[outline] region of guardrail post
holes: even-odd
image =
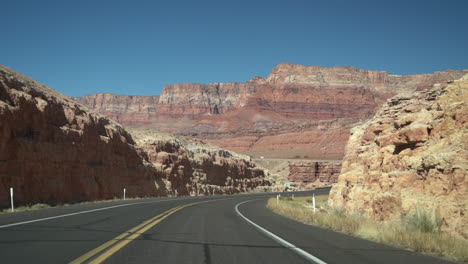
[[[314,192],[313,194],[312,202],[313,210],[314,215],[316,211],[316,202]]]

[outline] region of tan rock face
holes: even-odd
[[[468,238],[468,184],[467,179],[468,161],[468,81],[460,80],[446,85],[439,86],[429,91],[418,93],[410,97],[398,96],[390,99],[378,113],[369,121],[353,130],[346,151],[342,171],[337,184],[332,189],[330,195],[330,205],[344,207],[347,211],[363,213],[377,220],[384,220],[408,214],[416,208],[423,208],[434,213],[443,219],[443,228]]]
[[[159,96],[140,96],[118,95],[102,93],[101,94],[97,94],[74,98],[76,100],[82,104],[104,115],[105,115],[122,124],[150,124],[156,121],[156,109],[158,108]]]
[[[106,106],[106,100],[101,99],[102,95],[89,96],[78,100],[88,106],[117,120],[123,124],[142,125],[173,133],[181,133],[199,138],[227,149],[251,153],[272,153],[271,157],[277,157],[283,153],[304,153],[304,155],[315,155],[301,147],[308,144],[308,149],[315,149],[323,143],[312,142],[317,138],[327,139],[336,134],[335,140],[324,146],[322,152],[329,158],[340,158],[343,154],[343,147],[347,141],[349,128],[346,124],[338,129],[319,129],[315,127],[303,128],[301,133],[296,131],[298,126],[325,120],[348,119],[368,119],[385,100],[398,93],[409,93],[430,88],[434,84],[460,78],[465,73],[461,71],[451,71],[409,76],[400,76],[378,71],[363,70],[351,67],[331,67],[307,66],[284,63],[278,65],[267,78],[256,77],[246,83],[178,84],[166,86],[158,101],[155,115],[149,113],[145,103],[141,103],[142,111],[135,111],[141,107],[133,104],[132,100],[139,104],[137,97],[128,98],[119,104],[112,104],[112,100],[107,101],[113,106]],[[296,144],[289,142],[292,135],[304,144]],[[266,138],[260,134],[267,132]],[[344,123],[338,120],[334,124]],[[274,136],[268,131],[275,131]],[[272,152],[267,148],[274,148]]]
[[[7,195],[10,187],[15,189],[15,201],[17,205],[32,204],[40,202],[53,204],[67,202],[74,202],[93,199],[108,199],[122,196],[123,188],[127,188],[128,197],[166,195],[165,184],[158,175],[156,169],[149,161],[147,155],[138,148],[130,135],[118,124],[93,112],[65,96],[3,66],[0,66],[0,193]],[[7,207],[9,203],[7,199],[0,199],[0,207]]]
[[[177,138],[170,135],[156,134],[152,131],[132,130],[132,134],[135,135],[138,144],[144,148],[148,153],[150,159],[162,174],[164,180],[167,184],[169,192],[178,195],[196,195],[229,194],[252,191],[256,190],[260,191],[268,189],[271,184],[265,177],[265,173],[263,169],[258,167],[249,157],[182,138]]]

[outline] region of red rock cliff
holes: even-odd
[[[348,117],[360,117],[373,110],[388,98],[398,93],[428,89],[434,84],[463,77],[463,71],[449,71],[426,74],[405,76],[395,75],[380,71],[374,71],[359,69],[352,67],[332,67],[306,66],[287,63],[283,63],[275,67],[270,75],[266,78],[257,77],[245,83],[223,83],[201,84],[188,83],[165,86],[160,98],[156,96],[119,96],[108,94],[99,94],[86,96],[76,99],[85,105],[117,120],[123,124],[136,123],[146,124],[155,121],[155,115],[165,119],[185,117],[189,119],[197,119],[215,116],[242,109],[253,109],[258,112],[272,111],[280,116],[294,119],[309,120],[318,120]],[[279,116],[271,116],[278,120]],[[137,118],[130,118],[133,114]]]
[[[165,195],[166,189],[163,181],[158,177],[156,168],[150,163],[146,154],[136,147],[134,140],[121,126],[108,119],[97,114],[67,97],[3,66],[0,66],[0,193],[3,197],[0,201],[0,207],[8,206],[8,188],[13,187],[15,191],[15,201],[17,205],[32,204],[40,202],[53,204],[67,202],[74,202],[93,199],[108,199],[121,196],[123,188],[127,188],[127,196],[146,196]]]
[[[160,106],[157,111],[158,115],[169,115],[186,116],[192,118],[199,118],[204,115],[211,115],[225,113],[243,108],[254,108],[259,111],[265,111],[270,110],[289,118],[316,120],[330,119],[342,117],[359,117],[373,110],[386,99],[400,92],[409,92],[430,88],[435,83],[456,79],[464,74],[460,71],[451,71],[409,76],[401,76],[389,74],[385,72],[364,70],[351,67],[333,67],[305,66],[286,63],[282,63],[277,66],[267,78],[256,78],[245,83],[182,84],[166,86],[160,98]]]
[[[154,115],[142,122],[135,112],[122,113],[106,106],[80,101],[87,105],[118,120],[124,124],[146,124],[150,121],[152,127],[160,130],[194,136],[230,150],[271,157],[289,158],[297,154],[306,155],[316,158],[342,158],[343,148],[348,138],[349,120],[354,120],[354,124],[363,119],[368,119],[385,100],[398,93],[409,93],[430,88],[434,83],[440,83],[459,78],[463,75],[462,71],[450,71],[408,76],[401,76],[379,71],[372,71],[348,67],[329,67],[307,66],[283,63],[277,66],[267,78],[256,77],[245,83],[179,84],[166,86],[161,95]],[[321,129],[320,126],[306,124],[328,120],[332,129]],[[290,140],[306,143],[291,149]],[[124,109],[132,103],[128,101],[117,109]],[[336,139],[328,145],[323,144],[331,138]],[[323,153],[324,157],[315,155]],[[277,132],[274,136],[270,131]],[[335,119],[349,119],[344,121]],[[306,145],[309,150],[302,147]]]

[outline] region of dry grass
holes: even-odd
[[[272,198],[268,200],[267,207],[280,214],[304,223],[315,225],[378,242],[435,256],[444,257],[451,260],[463,262],[468,262],[468,240],[445,233],[440,231],[440,221],[429,214],[421,211],[407,217],[398,221],[388,222],[376,222],[359,215],[348,215],[343,209],[329,208],[327,205],[328,196],[316,196],[316,213],[312,213],[311,197],[300,197],[293,200],[286,198],[281,199],[277,202],[276,198]]]
[[[41,203],[39,203],[37,204],[25,206],[21,206],[14,209],[14,212],[18,212],[36,210],[46,208],[52,207],[50,205]],[[11,209],[4,209],[0,211],[0,213],[10,213],[12,212]]]
[[[14,212],[19,212],[36,210],[53,207],[57,207],[74,205],[81,204],[87,204],[104,203],[118,201],[125,201],[121,198],[116,197],[112,199],[102,200],[93,200],[80,202],[69,204],[68,203],[52,205],[41,203],[37,203],[37,204],[15,207]],[[156,198],[154,197],[130,197],[132,198],[127,198],[124,200],[138,200],[152,198]],[[4,209],[0,209],[0,213],[12,213],[11,208],[6,208]]]

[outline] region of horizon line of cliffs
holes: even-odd
[[[329,206],[345,208],[347,212],[361,214],[379,221],[398,218],[412,213],[419,209],[434,215],[442,220],[442,229],[468,238],[468,162],[468,74],[462,78],[448,84],[437,85],[431,90],[417,93],[412,96],[397,96],[389,100],[377,113],[374,117],[363,124],[352,129],[352,134],[347,145],[341,173],[336,184],[331,188]]]
[[[75,98],[79,102],[98,112],[106,115],[125,125],[132,124],[141,124],[146,125],[158,122],[165,119],[185,118],[189,120],[197,120],[225,114],[236,115],[241,115],[243,111],[253,109],[257,112],[269,114],[270,110],[275,113],[274,121],[287,122],[281,118],[304,120],[326,120],[338,118],[352,118],[364,116],[372,112],[389,98],[400,93],[410,93],[431,88],[435,84],[461,78],[467,71],[450,70],[428,74],[410,75],[404,76],[391,74],[381,71],[375,71],[360,69],[352,67],[330,67],[308,66],[286,63],[280,63],[267,78],[257,77],[244,83],[235,82],[202,84],[194,83],[186,83],[169,85],[165,86],[160,96],[138,96],[116,95],[107,93],[88,95]],[[220,129],[226,131],[238,128],[234,125],[228,126]],[[219,129],[216,123],[212,123],[215,129]],[[256,120],[250,120],[254,126]]]
[[[132,197],[163,196],[170,194],[187,195],[195,195],[194,191],[180,186],[179,181],[190,185],[192,180],[191,175],[179,173],[186,167],[180,166],[168,173],[153,163],[153,157],[137,144],[129,133],[120,125],[110,119],[100,115],[66,96],[4,66],[0,66],[0,196],[0,208],[9,207],[8,188],[13,187],[15,191],[15,204],[22,205],[41,203],[54,204],[106,199],[121,197],[123,188],[127,188],[127,194]],[[260,169],[247,157],[238,157],[233,154],[225,154],[222,158],[212,151],[207,158],[202,158],[197,169],[198,173],[209,180],[200,180],[197,186],[197,195],[248,191],[271,184],[264,178],[264,172]],[[164,161],[164,165],[170,167],[177,160],[173,157]],[[224,173],[218,181],[214,174],[220,171]],[[183,162],[193,163],[192,157],[186,157]],[[160,141],[169,146],[173,143]],[[210,186],[203,189],[205,183]],[[205,148],[200,144],[199,149]]]
[[[257,77],[244,83],[223,83],[197,84],[191,83],[167,85],[160,96],[132,96],[105,94],[98,94],[74,98],[79,102],[100,113],[107,115],[125,126],[140,127],[184,135],[201,140],[221,148],[256,156],[264,156],[268,158],[289,158],[297,155],[306,156],[316,159],[342,159],[350,128],[371,117],[380,106],[389,98],[399,93],[411,94],[415,91],[428,89],[437,83],[444,83],[459,78],[468,71],[456,71],[452,70],[427,74],[400,76],[378,71],[363,70],[351,67],[330,67],[306,66],[284,63],[276,66],[267,78]]]

